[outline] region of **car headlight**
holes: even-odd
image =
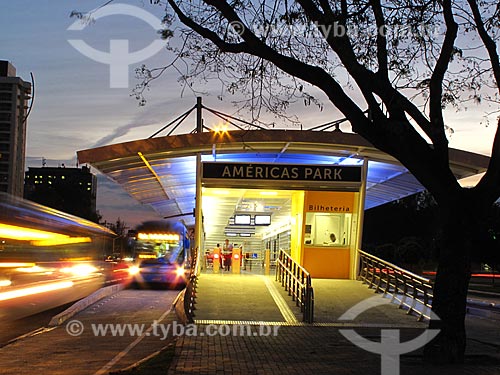
[[[185,269],[182,267],[178,267],[175,272],[177,277],[184,277],[185,275]]]
[[[129,274],[133,276],[134,275],[138,274],[140,272],[140,268],[137,266],[130,266],[128,270]]]

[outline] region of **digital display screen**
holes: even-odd
[[[255,215],[254,219],[255,225],[270,225],[271,223],[271,216],[269,215]]]
[[[235,215],[234,218],[234,224],[237,225],[250,225],[251,223],[251,216],[249,215]]]

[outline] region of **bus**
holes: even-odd
[[[0,193],[0,319],[17,319],[75,301],[85,297],[103,286],[107,276],[104,255],[112,245],[115,234],[110,230],[93,222],[4,193]]]
[[[173,224],[167,222],[145,222],[137,228],[133,246],[133,257],[134,266],[128,268],[132,278],[132,283],[139,286],[144,285],[163,285],[177,288],[185,286],[189,277],[191,256],[190,251],[190,242],[187,228],[180,221]]]

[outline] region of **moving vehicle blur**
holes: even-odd
[[[139,229],[135,240],[133,257],[134,259],[134,265],[128,269],[133,279],[133,283],[139,285],[162,285],[172,287],[184,287],[189,277],[189,268],[190,242],[188,238],[187,229],[182,223],[178,222],[173,225],[166,223],[146,223]]]
[[[0,319],[18,319],[83,298],[100,288],[107,278],[106,272],[109,268],[104,261],[106,251],[115,234],[108,229],[95,223],[26,200],[0,193]]]

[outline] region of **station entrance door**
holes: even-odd
[[[343,180],[340,184],[333,182],[319,184],[308,181],[255,181],[255,179],[230,179],[203,173],[201,201],[202,205],[203,260],[206,270],[214,270],[213,263],[219,261],[218,272],[233,272],[235,267],[225,270],[226,242],[230,243],[233,249],[239,249],[240,253],[239,258],[231,261],[240,263],[240,273],[264,273],[267,265],[273,270],[280,251],[285,251],[297,262],[309,271],[313,278],[329,278],[354,279],[356,275],[356,254],[360,238],[361,185],[359,181],[348,184]],[[214,259],[215,249],[220,249],[220,255]],[[216,166],[223,172],[224,167]]]

